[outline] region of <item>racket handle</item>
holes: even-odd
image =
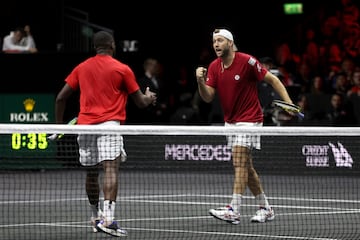
[[[53,134],[49,136],[48,135],[47,139],[52,141],[56,139],[57,138],[57,134]]]
[[[65,135],[63,134],[53,134],[47,137],[47,139],[51,141],[53,141],[61,138]]]
[[[63,134],[53,134],[47,137],[47,139],[51,141],[53,141],[61,138],[65,135]],[[69,125],[73,125],[77,124],[77,117],[74,117],[74,118],[70,120],[67,124]]]

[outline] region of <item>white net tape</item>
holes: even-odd
[[[76,134],[80,133],[85,134],[100,134],[119,133],[125,135],[222,135],[245,134],[257,134],[265,136],[270,136],[274,135],[287,136],[360,136],[360,127],[289,127],[265,126],[261,128],[257,127],[240,127],[210,126],[195,126],[191,125],[183,126],[175,126],[157,125],[153,126],[149,125],[128,125],[114,126],[92,125],[73,125],[51,124],[0,124],[0,134],[7,134],[16,132],[23,133],[44,133],[51,134],[55,133],[70,134]]]

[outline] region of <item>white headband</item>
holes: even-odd
[[[217,36],[221,36],[227,38],[229,40],[233,41],[233,36],[231,32],[225,29],[219,29],[221,30],[217,30],[219,31],[215,33],[214,31],[213,36],[213,37]]]

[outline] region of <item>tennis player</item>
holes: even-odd
[[[263,125],[263,112],[258,98],[257,83],[263,80],[270,84],[283,100],[289,103],[292,103],[288,93],[279,78],[263,67],[256,58],[248,54],[237,51],[235,47],[232,33],[225,29],[216,29],[213,33],[213,45],[217,58],[210,63],[208,69],[200,66],[196,70],[196,75],[199,93],[203,100],[208,103],[212,101],[217,91],[223,111],[225,126],[237,126],[242,127]],[[260,136],[237,135],[228,137],[228,143],[232,150],[232,157],[234,172],[233,194],[231,202],[227,206],[209,210],[210,215],[218,219],[234,224],[240,224],[240,208],[243,195],[248,186],[258,202],[259,208],[251,219],[251,222],[257,222],[262,223],[273,220],[275,216],[274,211],[270,204],[264,191],[258,175],[253,166],[251,151],[254,149],[260,149]]]
[[[115,42],[112,34],[105,31],[100,31],[94,34],[93,41],[94,47],[96,51],[96,55],[87,59],[75,67],[65,80],[65,84],[57,96],[55,111],[57,124],[63,123],[63,117],[67,99],[76,91],[80,90],[80,110],[78,117],[77,124],[86,124],[119,125],[124,123],[126,119],[126,105],[128,96],[132,97],[138,107],[143,108],[156,103],[156,94],[147,89],[142,93],[138,85],[134,73],[129,66],[117,60],[113,57],[115,53]],[[91,220],[93,225],[94,232],[99,230],[108,234],[115,236],[126,236],[128,232],[120,227],[114,219],[115,206],[118,192],[118,183],[119,167],[120,161],[124,160],[126,156],[124,148],[123,137],[120,135],[83,135],[79,134],[77,139],[79,147],[79,159],[82,166],[86,167],[87,171],[86,180],[86,190],[92,214]],[[100,192],[99,181],[99,166],[102,166],[104,171],[103,182],[103,192],[104,196],[103,207],[103,211],[99,205],[99,196]]]

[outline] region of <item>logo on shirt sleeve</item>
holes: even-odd
[[[256,61],[253,57],[250,57],[248,61],[249,64],[253,66],[255,65]]]

